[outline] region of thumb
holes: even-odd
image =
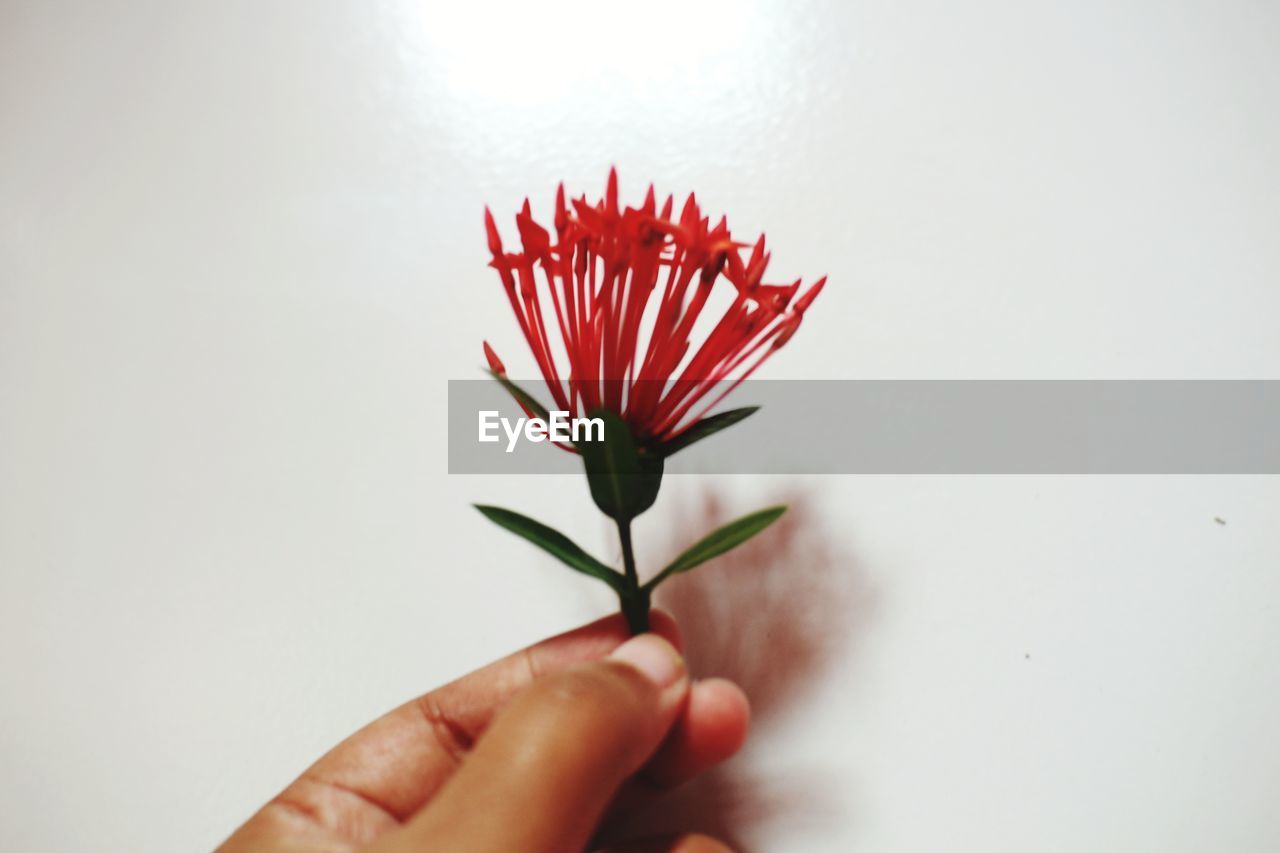
[[[683,659],[667,641],[654,633],[631,638],[605,659],[584,664],[538,680],[502,711],[440,794],[408,824],[396,842],[408,848],[477,851],[561,851],[583,849],[594,834],[601,817],[620,785],[653,755],[676,720],[688,693],[689,683]]]

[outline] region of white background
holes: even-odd
[[[610,610],[608,597],[484,521],[468,504],[488,500],[538,514],[608,557],[617,553],[578,479],[448,477],[441,412],[447,379],[476,377],[487,336],[517,373],[531,366],[483,250],[483,204],[508,217],[526,193],[546,212],[557,181],[595,195],[616,163],[626,196],[691,189],[745,235],[768,229],[776,278],[832,276],[801,333],[762,375],[775,378],[1280,378],[1280,8],[1269,2],[718,2],[435,4],[421,0],[176,3],[0,1],[0,848],[18,850],[208,849],[329,745],[383,710],[506,651]],[[702,514],[742,512],[783,496],[798,505],[774,540],[676,589],[699,667],[743,678],[761,711],[752,747],[680,809],[761,851],[1265,851],[1280,837],[1280,608],[1280,481],[1264,477],[837,477],[671,480],[638,532],[641,563],[651,567],[698,531]]]

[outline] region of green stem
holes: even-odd
[[[619,593],[620,606],[633,636],[649,631],[650,590],[639,585],[632,544],[630,524],[630,519],[617,521],[625,571],[624,584]]]

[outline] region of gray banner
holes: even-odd
[[[1115,381],[1070,380],[1066,381],[786,381],[762,380],[743,383],[716,410],[759,404],[761,410],[746,420],[685,449],[668,460],[668,473],[766,474],[1280,474],[1280,381],[1231,380]],[[491,426],[499,441],[479,442],[480,412],[497,411],[510,422],[524,415],[493,379],[448,382],[449,472],[454,474],[573,473],[581,470],[578,458],[549,444],[518,439],[512,451],[501,425]],[[551,401],[541,380],[518,383],[546,404]]]

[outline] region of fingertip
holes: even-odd
[[[743,691],[734,683],[719,677],[692,684],[685,710],[662,748],[646,768],[646,776],[661,787],[674,787],[694,777],[736,754],[745,742],[750,726],[750,705]]]
[[[663,689],[669,687],[685,676],[685,667],[683,659],[677,649],[661,635],[655,632],[638,635],[628,640],[612,652],[609,658],[626,664],[638,671],[656,688]]]
[[[633,637],[622,613],[615,612],[585,625],[543,640],[467,678],[471,682],[490,680],[500,685],[511,684],[510,679],[503,674],[515,668],[527,682],[583,662],[605,658]],[[651,633],[663,638],[679,653],[684,653],[681,632],[673,617],[665,611],[654,609],[651,613]],[[491,676],[495,673],[503,676],[495,679]]]
[[[686,716],[694,741],[700,745],[703,755],[713,764],[725,760],[738,752],[744,743],[749,732],[751,717],[750,701],[740,687],[733,682],[722,678],[710,678],[695,684],[691,692],[689,706]]]

